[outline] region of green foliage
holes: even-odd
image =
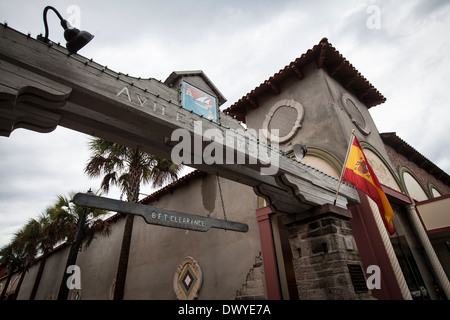
[[[89,147],[91,151],[91,157],[85,169],[85,173],[91,177],[98,177],[103,176],[101,189],[108,193],[111,185],[118,186],[123,194],[127,195],[128,201],[132,202],[136,202],[140,187],[140,183],[152,183],[152,187],[159,187],[169,182],[176,180],[182,169],[182,165],[178,165],[169,160],[143,152],[138,149],[128,148],[112,142],[97,138],[90,139]]]

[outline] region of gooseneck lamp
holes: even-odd
[[[307,146],[305,145],[299,144],[295,144],[297,145],[294,145],[293,149],[295,157],[300,161],[301,160],[306,156],[307,152]]]
[[[49,45],[52,45],[52,43],[49,39],[49,33],[47,21],[47,14],[48,10],[53,10],[61,21],[61,25],[64,29],[64,37],[67,41],[66,45],[69,55],[74,54],[92,40],[94,36],[88,32],[80,30],[71,26],[68,21],[64,19],[61,15],[55,8],[51,6],[44,7],[43,16],[45,30],[45,34],[43,37],[42,34],[37,36],[37,40],[41,41]]]

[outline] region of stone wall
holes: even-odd
[[[242,286],[236,293],[236,300],[261,300],[266,299],[265,290],[265,284],[263,262],[261,252],[255,259],[255,263],[248,273],[246,278],[246,282]]]
[[[330,205],[323,205],[294,216],[285,217],[284,222],[288,228],[290,242],[293,258],[293,263],[299,297],[301,299],[315,300],[336,299],[372,299],[370,292],[367,288],[364,275],[361,270],[362,265],[349,222],[351,215],[349,211]]]

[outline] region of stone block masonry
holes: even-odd
[[[299,297],[302,300],[326,300],[371,299],[371,293],[366,287],[364,274],[354,274],[355,266],[362,266],[350,225],[351,213],[347,210],[326,204],[328,205],[319,206],[298,214],[286,216],[283,221],[288,228],[290,245],[292,250],[293,262]],[[358,278],[364,280],[357,282]]]
[[[236,293],[236,300],[266,300],[264,281],[264,273],[263,262],[261,252],[255,259],[255,263],[248,273],[246,278],[246,282],[242,286]]]

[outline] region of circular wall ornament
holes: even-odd
[[[114,278],[112,282],[112,283],[109,293],[111,301],[112,300],[114,300],[114,295],[116,284],[116,279]]]
[[[292,99],[283,99],[274,104],[266,116],[262,126],[265,137],[273,142],[280,143],[284,143],[292,139],[300,128],[304,117],[304,109],[302,104]],[[271,132],[274,130],[278,130],[278,135]]]
[[[344,93],[342,97],[342,103],[346,112],[348,116],[351,120],[352,122],[358,129],[360,131],[365,135],[369,135],[371,130],[367,128],[365,120],[357,104],[354,100],[348,93]]]
[[[182,263],[178,265],[174,276],[173,285],[174,290],[178,300],[193,300],[198,298],[198,293],[201,287],[202,283],[202,272],[200,267],[197,261],[193,258],[189,256],[184,259]]]
[[[74,289],[71,294],[70,296],[70,300],[81,300],[81,289]]]
[[[52,288],[48,294],[46,299],[49,300],[54,300],[54,288],[53,290]]]

